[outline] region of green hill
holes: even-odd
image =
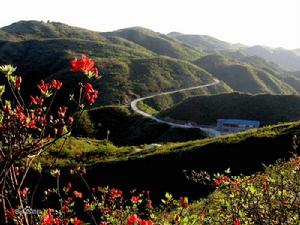
[[[140,45],[151,51],[156,53],[160,55],[170,56],[170,57],[188,60],[192,60],[198,58],[203,54],[201,52],[193,48],[192,47],[167,36],[150,30],[145,28],[139,27],[133,27],[131,28],[122,29],[117,31],[107,33],[103,33],[106,37],[115,36],[124,38]]]
[[[98,139],[106,139],[108,129],[110,132],[109,139],[111,142],[120,146],[137,145],[149,143],[173,142],[193,140],[198,139],[202,139],[204,136],[200,130],[196,129],[175,129],[165,124],[161,124],[141,116],[130,111],[128,107],[122,106],[106,106],[102,107],[97,107],[85,112],[82,116],[79,122],[75,124],[75,128],[71,134],[75,136],[85,136],[94,137]]]
[[[280,122],[295,121],[300,119],[300,97],[292,95],[252,95],[237,93],[229,93],[231,94],[226,94],[206,96],[201,96],[191,97],[169,109],[160,113],[159,117],[170,117],[177,120],[189,121],[193,121],[200,124],[215,124],[217,119],[221,118],[242,119],[258,120],[263,125],[272,124]]]
[[[279,158],[288,157],[293,149],[292,144],[293,136],[299,134],[299,123],[288,123],[274,126],[266,127],[238,134],[211,139],[207,139],[178,143],[171,143],[158,147],[148,148],[146,145],[125,147],[120,148],[94,139],[77,139],[72,138],[66,142],[64,148],[60,151],[54,148],[48,155],[42,156],[41,161],[44,164],[53,165],[53,158],[57,158],[56,165],[62,166],[62,170],[69,171],[69,166],[74,164],[85,165],[87,169],[87,175],[85,178],[91,186],[99,184],[106,185],[121,187],[126,190],[132,190],[136,188],[143,190],[150,190],[153,196],[156,192],[158,195],[167,191],[182,196],[188,195],[192,199],[198,199],[206,193],[202,184],[192,182],[186,178],[186,175],[193,171],[207,171],[212,173],[221,172],[230,167],[233,174],[249,174],[255,171],[263,169],[263,164],[267,165],[274,162]]]
[[[296,94],[297,92],[294,88],[283,81],[269,71],[255,67],[253,65],[235,60],[219,55],[208,55],[197,60],[193,62],[199,66],[205,69],[219,79],[223,81],[234,90],[242,92],[255,93],[267,93],[290,94]],[[250,63],[255,64],[253,61]]]
[[[114,44],[80,40],[68,39],[52,39],[50,40],[33,40],[18,42],[8,42],[4,41],[0,42],[0,64],[11,64],[18,65],[18,73],[25,76],[24,82],[25,88],[23,89],[31,90],[33,83],[40,79],[55,78],[64,80],[67,89],[73,89],[79,80],[69,73],[69,61],[78,53],[85,52],[94,59],[96,63],[100,68],[104,63],[106,66],[103,77],[97,84],[101,92],[101,97],[98,104],[109,104],[114,103],[123,104],[138,96],[143,96],[151,93],[163,91],[200,84],[204,84],[212,80],[211,74],[187,62],[165,57],[157,57],[153,58],[152,53],[146,50],[141,52],[139,48],[126,47]],[[222,91],[225,88],[221,85],[215,89]]]
[[[245,49],[245,51],[249,53],[249,54],[256,55],[265,59],[269,61],[271,61],[280,65],[286,69],[289,70],[293,71],[300,70],[300,56],[295,52],[291,51],[281,48],[273,49],[266,47],[257,45],[257,46],[250,47]]]
[[[241,54],[234,54],[235,58],[227,56],[203,56],[201,51],[171,37],[144,28],[138,27],[124,29],[113,32],[102,33],[79,28],[56,22],[21,21],[0,29],[0,64],[13,64],[18,66],[18,73],[25,76],[23,92],[28,93],[37,80],[55,78],[63,80],[67,91],[62,94],[60,99],[64,101],[67,96],[68,90],[72,90],[78,82],[78,77],[70,79],[69,62],[73,57],[85,53],[92,57],[100,68],[104,65],[103,77],[96,85],[101,91],[101,96],[96,105],[128,104],[133,98],[175,89],[209,83],[215,76],[222,81],[220,85],[188,92],[160,97],[146,101],[148,105],[159,111],[167,108],[191,95],[224,93],[234,90],[253,93],[271,93],[294,94],[300,90],[300,78],[283,70],[275,64],[271,64],[256,57],[251,57]],[[217,45],[217,40],[213,40],[210,46]],[[196,59],[194,65],[187,61]],[[222,42],[218,45],[222,46]]]
[[[96,32],[81,28],[75,27],[70,26],[62,23],[57,22],[29,21],[20,21],[7,26],[1,28],[0,39],[3,40],[11,40],[9,36],[14,36],[16,40],[42,39],[66,38],[79,39],[89,40],[96,41],[104,41],[105,39],[100,32]],[[5,34],[8,35],[5,38]]]
[[[196,35],[184,34],[176,32],[172,32],[168,34],[168,36],[176,39],[195,48],[205,52],[208,53],[213,53],[218,51],[227,50],[237,50],[236,46],[207,35]]]

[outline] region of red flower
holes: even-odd
[[[230,181],[228,177],[226,176],[222,176],[218,179],[213,179],[215,185],[218,186],[222,185],[223,183],[228,182]]]
[[[86,98],[88,102],[90,105],[94,104],[96,98],[98,98],[98,91],[94,89],[90,83],[88,83],[85,85],[86,97]]]
[[[120,199],[123,195],[123,192],[117,189],[113,188],[114,189],[110,189],[110,194],[111,198],[114,198],[112,199],[117,198],[119,197]]]
[[[47,94],[49,90],[51,87],[52,86],[48,83],[46,83],[42,80],[41,80],[38,85],[38,89],[40,90],[41,94]]]
[[[42,106],[44,101],[44,99],[37,96],[36,97],[30,96],[31,103],[35,105]]]
[[[82,222],[79,218],[78,220],[76,216],[73,221],[73,224],[76,225],[83,225],[83,220]]]
[[[68,107],[63,106],[61,107],[59,107],[58,114],[59,116],[64,117],[65,117],[66,112],[67,108]]]
[[[22,197],[25,198],[26,197],[29,190],[28,186],[27,188],[26,186],[21,192]]]
[[[182,197],[181,196],[179,200],[181,204],[184,209],[188,208],[188,200],[185,196],[185,198]]]
[[[5,112],[8,113],[10,112],[11,108],[10,104],[6,104],[5,107]]]
[[[71,125],[73,123],[74,119],[74,118],[70,116],[68,119],[68,124]]]
[[[138,203],[140,201],[140,197],[136,196],[132,196],[131,201],[133,203]]]
[[[141,222],[141,219],[135,214],[136,215],[129,216],[127,219],[127,225],[133,225]]]
[[[237,219],[234,219],[233,224],[234,225],[241,225],[241,222],[239,218],[235,218]]]
[[[68,190],[70,190],[72,186],[71,182],[68,182],[66,188]]]
[[[151,200],[147,200],[147,206],[150,210],[151,209],[154,207],[152,205],[152,201]]]
[[[15,218],[15,210],[12,208],[11,210],[7,210],[5,211],[5,215],[7,219],[7,220],[11,220]]]
[[[17,105],[15,111],[16,115],[21,123],[25,123],[27,119],[27,117],[23,112],[24,109],[22,108],[24,107],[18,106]]]
[[[141,222],[140,220],[140,225],[153,225],[154,224],[153,221],[149,220],[142,220]]]
[[[52,87],[57,90],[59,90],[62,86],[62,82],[57,80],[52,80]]]
[[[82,55],[81,59],[79,59],[75,58],[75,59],[71,61],[71,67],[72,65],[71,71],[74,72],[82,71],[85,75],[88,75],[89,73],[90,72],[96,76],[94,77],[98,77],[98,70],[95,66],[94,68],[94,61],[86,56],[87,55],[83,54]]]
[[[36,129],[37,129],[37,128],[36,124],[34,120],[30,120],[32,121],[29,121],[26,125],[27,128]]]
[[[76,198],[82,198],[82,193],[77,191],[74,191],[73,193]]]
[[[55,224],[55,221],[52,214],[50,213],[52,212],[48,212],[48,214],[44,217],[42,221],[42,225],[51,225]]]
[[[20,90],[20,89],[22,81],[22,77],[18,76],[19,77],[16,77],[15,87],[19,92]]]

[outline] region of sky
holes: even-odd
[[[21,20],[39,20],[60,22],[97,31],[110,31],[133,26],[142,26],[164,34],[174,31],[190,34],[210,35],[219,39],[233,43],[240,43],[248,45],[263,45],[273,47],[281,47],[289,49],[293,49],[300,48],[300,0],[150,0],[71,0],[5,0],[1,2],[0,27],[2,27]]]

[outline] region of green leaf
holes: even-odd
[[[167,200],[172,200],[173,197],[172,194],[171,194],[167,192],[165,195],[165,196]]]
[[[5,92],[5,85],[1,85],[0,88],[0,99],[2,96]]]
[[[9,76],[13,74],[16,70],[16,67],[14,67],[11,65],[2,65],[4,66],[0,66],[0,72],[1,72],[7,76]]]
[[[231,169],[229,168],[225,170],[226,175],[227,174],[230,174],[231,173]]]
[[[257,191],[256,190],[254,186],[251,186],[249,190],[250,190],[251,194],[253,194]]]

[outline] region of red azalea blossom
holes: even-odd
[[[82,71],[83,73],[87,75],[90,71],[91,72],[96,76],[94,77],[98,77],[98,70],[95,66],[94,68],[94,61],[86,56],[87,55],[83,54],[82,55],[81,59],[79,59],[75,58],[75,59],[71,61],[71,67],[72,65],[71,71],[74,72]]]
[[[23,110],[23,107],[19,106],[17,106],[15,112],[16,115],[21,123],[25,123],[27,119],[27,117],[23,112],[24,108]]]
[[[181,204],[184,209],[188,208],[188,203],[187,198],[180,197],[179,201],[180,201]]]
[[[82,193],[77,191],[74,191],[73,193],[76,198],[82,198]]]
[[[223,183],[228,182],[230,181],[228,177],[226,176],[222,176],[218,179],[213,179],[215,185],[218,186],[222,185]]]
[[[235,218],[237,219],[234,219],[233,224],[234,225],[241,225],[241,222],[239,218]]]
[[[60,90],[62,86],[62,82],[57,80],[52,80],[51,84],[52,84],[53,89],[59,90],[59,88]]]
[[[79,218],[78,220],[77,217],[75,217],[73,223],[75,225],[83,225],[83,220],[82,222]]]
[[[68,119],[68,123],[69,125],[73,124],[74,118],[70,116]]]
[[[136,196],[132,196],[131,201],[133,203],[138,203],[140,201],[140,197]]]
[[[67,107],[63,106],[61,107],[59,107],[58,114],[59,116],[64,117],[65,117],[66,111],[67,111]]]
[[[72,186],[71,182],[68,182],[66,188],[68,190],[70,190]]]
[[[94,89],[92,85],[89,83],[88,82],[85,86],[86,96],[86,98],[88,102],[90,105],[94,104],[96,98],[98,98],[98,91]]]
[[[12,107],[8,104],[6,104],[5,107],[5,112],[8,113],[10,112],[11,108]]]
[[[151,209],[153,208],[152,204],[152,200],[147,200],[147,206],[150,210]]]
[[[30,120],[32,121],[29,121],[26,125],[27,128],[36,129],[37,129],[37,128],[36,124],[34,120]]]
[[[141,219],[135,214],[136,215],[129,216],[127,219],[127,225],[132,225],[137,224],[141,222]]]
[[[20,91],[20,89],[22,81],[22,77],[19,76],[17,77],[16,78],[15,86],[16,90]]]
[[[11,220],[15,218],[15,210],[13,208],[10,210],[6,210],[5,213],[5,217],[8,219],[6,220]]]
[[[29,190],[28,186],[27,188],[26,186],[21,192],[22,197],[25,198],[26,197]]]
[[[36,96],[37,97],[30,96],[31,103],[35,105],[42,106],[44,102],[44,99],[40,97]]]
[[[149,220],[142,220],[141,222],[140,220],[140,225],[153,225],[154,224],[153,221]]]
[[[38,89],[40,90],[41,94],[45,94],[50,90],[51,86],[49,83],[45,83],[44,80],[41,80],[38,85]]]
[[[123,196],[123,192],[117,189],[113,188],[111,189],[110,190],[110,194],[111,198],[119,198],[117,197],[121,198]]]
[[[53,216],[51,214],[47,214],[43,219],[42,221],[42,225],[52,225],[54,220],[53,221]]]

